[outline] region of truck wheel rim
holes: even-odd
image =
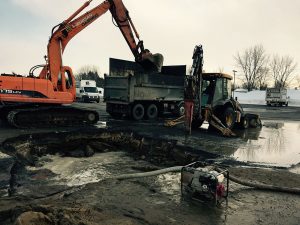
[[[179,109],[179,111],[180,115],[184,115],[185,114],[185,110],[184,106],[181,106]]]

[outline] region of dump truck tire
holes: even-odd
[[[221,115],[221,120],[222,122],[227,128],[232,129],[234,127],[236,118],[236,115],[232,107],[230,106],[228,106],[223,112],[222,117]]]
[[[132,109],[132,116],[134,120],[139,120],[143,119],[145,112],[144,106],[141,104],[135,104]]]
[[[184,115],[185,113],[184,103],[182,102],[177,105],[176,106],[175,111],[174,109],[174,114],[179,117]]]
[[[146,115],[147,119],[153,120],[157,118],[158,114],[158,107],[154,104],[150,104],[147,108]]]

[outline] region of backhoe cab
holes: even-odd
[[[257,127],[261,125],[261,122],[258,115],[252,114],[245,114],[241,106],[238,101],[232,98],[232,78],[230,75],[222,73],[202,73],[202,82],[201,107],[202,115],[201,119],[195,119],[191,122],[193,127],[200,127],[205,119],[209,122],[209,123],[222,132],[226,129],[231,129],[235,126],[245,129],[249,127]]]

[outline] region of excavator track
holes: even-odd
[[[97,112],[92,110],[81,109],[64,106],[56,106],[54,107],[45,107],[27,108],[15,109],[8,111],[6,118],[8,123],[12,126],[19,128],[23,128],[56,127],[75,126],[92,125],[98,122],[99,116]]]

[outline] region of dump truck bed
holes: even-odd
[[[185,74],[185,67],[181,66],[164,67],[161,73],[148,73],[142,70],[136,63],[123,60],[110,59],[110,75],[105,76],[104,93],[104,99],[106,102],[113,101],[117,101],[131,103],[135,101],[183,101],[184,85],[184,74],[180,75],[178,71],[182,72],[184,70]],[[169,74],[165,73],[169,72]]]

